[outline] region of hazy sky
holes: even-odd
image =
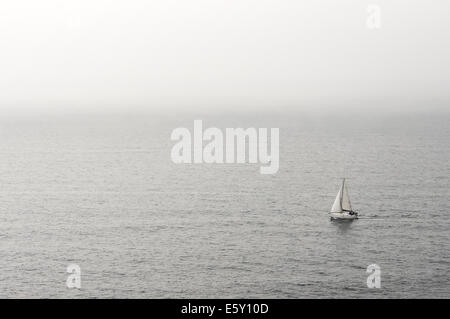
[[[119,1],[95,0],[17,0],[0,2],[0,108],[25,110],[47,108],[71,109],[122,108],[141,107],[145,108],[244,107],[342,108],[347,107],[365,108],[390,107],[427,109],[431,107],[450,108],[450,0],[389,0],[383,1],[337,0],[188,0]],[[381,9],[381,29],[369,29],[366,25],[368,4],[378,4]]]

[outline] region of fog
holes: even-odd
[[[448,0],[393,0],[388,1],[334,0],[309,1],[287,0],[270,1],[262,0],[116,1],[84,0],[80,1],[19,0],[0,2],[0,111],[71,110],[188,110],[197,108],[237,110],[254,109],[337,110],[350,109],[363,111],[398,110],[413,110],[448,109],[450,98],[450,23],[448,18],[450,4]],[[368,4],[376,3],[381,9],[381,26],[373,30],[367,26]]]

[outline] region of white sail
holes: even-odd
[[[344,180],[343,184],[342,203],[342,208],[343,210],[352,211],[351,203],[350,202],[348,190]]]
[[[342,187],[341,187],[337,195],[333,205],[331,209],[331,213],[338,213],[342,212],[341,200],[342,196]]]
[[[349,220],[358,219],[358,213],[353,211],[350,202],[348,190],[344,178],[341,185],[341,186],[330,212],[331,220],[336,219],[345,219]]]

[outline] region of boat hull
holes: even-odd
[[[343,212],[339,213],[330,213],[330,217],[333,221],[333,219],[340,220],[351,220],[358,219],[358,218],[357,214],[351,214],[347,212]]]

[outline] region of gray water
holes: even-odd
[[[113,114],[0,118],[0,297],[165,298],[224,298],[229,297],[266,298],[323,298],[450,297],[450,206],[449,202],[450,146],[449,115],[381,116],[310,116],[298,114],[212,115],[206,113],[189,115]],[[256,164],[207,164],[193,165],[172,163],[170,133],[176,126],[192,129],[193,119],[204,119],[204,127],[280,127],[280,171],[275,175],[261,175]],[[362,218],[351,223],[332,223],[327,216],[344,174],[348,179],[351,202]],[[82,289],[66,288],[66,267],[73,262],[81,267]],[[366,267],[377,263],[381,268],[381,289],[368,289]]]

